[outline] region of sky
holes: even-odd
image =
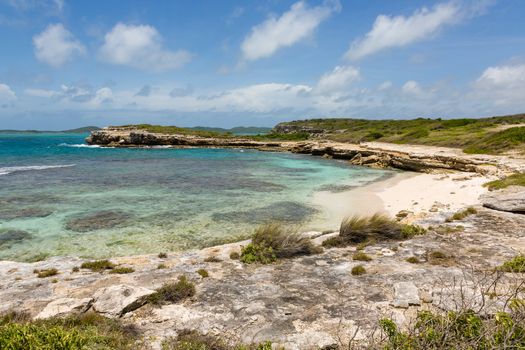
[[[0,129],[27,129],[58,130],[89,125],[99,126],[144,123],[185,126],[272,126],[281,121],[310,118],[339,117],[376,119],[481,117],[525,112],[525,0],[467,0],[433,1],[411,0],[306,0],[302,1],[270,0],[173,1],[149,0],[109,1],[37,0],[0,0]]]

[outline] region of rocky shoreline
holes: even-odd
[[[452,209],[445,203],[425,213],[398,212],[397,219],[403,223],[416,223],[426,228],[428,232],[402,241],[368,242],[365,246],[327,247],[317,254],[281,259],[271,264],[246,264],[234,257],[250,240],[198,250],[162,254],[111,258],[109,263],[127,273],[113,273],[109,270],[93,271],[82,266],[89,260],[75,257],[55,257],[35,263],[0,261],[0,274],[4,280],[0,287],[0,313],[14,310],[28,313],[32,318],[39,319],[76,313],[95,312],[135,327],[144,341],[140,348],[161,350],[163,340],[188,330],[219,337],[230,344],[269,342],[289,350],[348,349],[350,344],[365,344],[378,334],[378,320],[386,316],[403,328],[412,322],[419,311],[443,312],[471,308],[487,314],[507,308],[508,288],[523,280],[522,273],[501,273],[496,267],[525,252],[525,189],[511,186],[505,190],[486,193],[468,211]],[[88,143],[111,147],[147,147],[160,145],[178,147],[247,147],[262,150],[285,151],[350,160],[351,164],[382,167],[392,167],[421,172],[456,172],[453,181],[462,186],[460,171],[469,172],[464,177],[493,177],[525,169],[523,159],[500,156],[469,156],[452,149],[372,143],[357,145],[318,141],[294,142],[261,142],[245,139],[202,138],[184,135],[162,135],[133,130],[105,129],[91,133]],[[166,282],[175,281],[185,275],[195,287],[195,294],[179,302],[157,306],[147,302],[147,298]],[[325,240],[338,236],[339,232],[303,232],[319,248]],[[366,267],[366,274],[355,275],[350,271],[358,265]],[[370,258],[364,261],[354,258],[358,250]]]
[[[389,167],[404,170],[420,172],[430,172],[436,170],[452,170],[485,174],[502,174],[525,171],[525,159],[506,156],[478,155],[468,155],[457,149],[438,147],[431,147],[407,145],[399,145],[369,142],[359,144],[341,143],[323,140],[293,141],[258,141],[241,137],[223,138],[176,134],[162,134],[129,128],[109,128],[93,131],[86,141],[89,145],[97,145],[107,147],[152,147],[156,146],[179,147],[249,148],[265,151],[289,152],[349,160],[349,164],[373,167],[384,168]]]

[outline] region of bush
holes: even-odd
[[[109,272],[111,274],[126,274],[131,273],[135,271],[133,268],[125,267],[119,267],[114,269]]]
[[[204,262],[210,262],[214,263],[221,262],[222,260],[215,256],[210,256],[206,258],[205,257]]]
[[[152,304],[157,305],[168,303],[176,303],[184,299],[191,297],[195,294],[195,287],[193,283],[187,280],[186,276],[182,275],[177,282],[173,283],[167,283],[162,286],[156,290],[156,292],[152,294],[147,297],[147,301]]]
[[[451,222],[455,220],[462,220],[468,216],[471,215],[477,214],[477,210],[476,209],[472,207],[468,207],[467,209],[460,211],[459,211],[455,213],[450,217],[446,219],[447,222]]]
[[[498,349],[523,349],[525,345],[525,332],[524,311],[523,308],[509,312],[499,312],[495,315],[483,317],[471,310],[462,310],[458,312],[449,312],[445,314],[439,314],[428,311],[419,311],[415,321],[405,332],[400,331],[395,323],[389,319],[384,319],[379,322],[381,328],[387,339],[380,348],[387,350],[400,349],[406,350],[415,349],[477,349],[481,350]]]
[[[164,259],[167,258],[167,253],[162,252],[158,254],[158,258]]]
[[[167,267],[167,265],[162,263],[160,264],[158,264],[157,269],[166,269]]]
[[[406,261],[413,264],[417,264],[421,262],[420,261],[417,257],[413,256],[408,258],[407,257]]]
[[[240,261],[247,264],[256,263],[268,264],[276,261],[276,255],[271,247],[263,246],[251,243],[241,249]]]
[[[229,259],[235,260],[239,260],[240,258],[240,254],[238,252],[234,251],[235,252],[231,252],[229,257],[231,258]]]
[[[274,252],[277,258],[288,258],[301,255],[307,255],[319,253],[319,248],[315,247],[309,238],[289,229],[280,224],[272,223],[274,224],[269,224],[263,225],[256,229],[252,237],[252,243],[255,245],[270,247]]]
[[[362,275],[366,273],[366,270],[363,265],[357,265],[352,268],[351,273],[353,275]]]
[[[372,258],[363,252],[357,252],[353,255],[352,259],[358,261],[367,261],[367,262],[372,260]]]
[[[209,274],[207,270],[203,269],[199,269],[197,272],[202,278],[206,278],[209,277]]]
[[[105,270],[109,270],[114,269],[116,265],[112,263],[108,260],[97,260],[95,261],[91,261],[82,263],[81,268],[89,269],[95,272],[101,272]]]
[[[55,268],[49,268],[51,269],[36,270],[33,272],[37,273],[37,277],[40,278],[45,278],[57,275],[58,274],[58,270]]]
[[[341,225],[339,235],[323,242],[323,245],[327,247],[340,246],[346,246],[352,244],[371,244],[371,242],[394,240],[401,240],[411,238],[416,235],[424,234],[426,230],[420,226],[412,225],[405,225],[400,223],[381,214],[376,214],[367,217],[355,216],[344,219]]]
[[[504,264],[499,267],[500,270],[505,272],[524,273],[525,273],[525,255],[519,255],[508,261],[504,263]]]
[[[28,317],[21,314],[11,313],[0,316],[0,349],[23,350],[68,350],[101,349],[135,349],[134,343],[137,339],[137,332],[132,328],[124,326],[117,320],[109,319],[94,313],[89,312],[84,314],[71,316],[64,318],[52,318],[44,320],[30,321]]]

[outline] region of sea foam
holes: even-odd
[[[74,164],[70,164],[66,165],[52,165],[46,166],[42,165],[36,166],[22,166],[4,167],[0,167],[0,176],[2,175],[6,175],[11,173],[24,171],[39,170],[52,169],[57,168],[61,168],[72,167],[76,165]]]

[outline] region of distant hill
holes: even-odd
[[[88,126],[79,128],[74,129],[70,129],[61,131],[54,131],[32,130],[10,130],[8,129],[4,130],[0,130],[0,133],[18,134],[18,133],[22,134],[23,133],[32,133],[36,134],[45,133],[88,133],[92,131],[98,130],[101,128],[94,126]]]

